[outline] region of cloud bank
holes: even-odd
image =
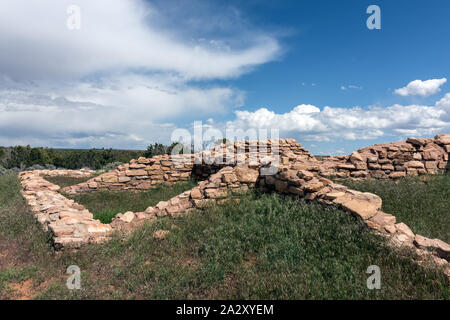
[[[298,105],[289,112],[278,114],[266,108],[261,108],[255,111],[235,111],[236,119],[228,122],[227,126],[236,130],[261,129],[269,129],[273,128],[281,130],[280,136],[297,138],[301,141],[312,141],[363,140],[376,139],[383,136],[428,136],[444,132],[450,132],[450,93],[448,93],[433,106],[417,105],[410,105],[404,106],[396,104],[388,107],[370,106],[363,108],[359,107],[341,108],[325,106],[323,109],[307,104]]]

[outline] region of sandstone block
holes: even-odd
[[[439,150],[435,149],[428,149],[423,151],[423,159],[426,160],[437,160],[441,157],[441,153]]]
[[[223,182],[228,183],[233,183],[237,181],[238,181],[238,180],[237,176],[233,173],[225,173],[222,178]]]
[[[325,186],[324,183],[321,182],[316,179],[312,180],[306,184],[305,184],[304,188],[306,192],[316,192],[323,188]]]
[[[437,169],[437,165],[439,164],[435,161],[426,161],[425,164],[425,168],[428,169]]]
[[[381,168],[381,167],[382,166],[377,163],[368,163],[368,168],[371,170],[377,170]]]
[[[373,194],[369,193],[363,193],[355,192],[355,194],[350,196],[347,195],[343,197],[336,198],[333,202],[341,205],[345,209],[358,216],[365,220],[369,219],[377,214],[377,213],[381,208],[381,198]]]
[[[402,177],[406,177],[406,173],[401,171],[396,171],[398,172],[393,172],[388,176],[393,179],[397,179]]]
[[[112,183],[116,183],[118,181],[118,177],[115,175],[104,175],[102,176],[102,180],[103,182]]]
[[[129,168],[132,169],[141,169],[146,167],[146,165],[141,163],[133,163],[129,165]]]
[[[387,170],[392,171],[394,170],[394,166],[391,164],[385,164],[381,166],[382,171],[383,170]]]
[[[133,170],[126,170],[126,175],[129,176],[145,176],[147,175],[147,171],[142,169],[137,169]]]
[[[420,147],[421,146],[425,145],[426,144],[426,140],[422,138],[408,138],[406,141],[406,142]]]
[[[404,163],[405,167],[409,168],[413,168],[422,169],[424,168],[424,164],[422,162],[418,161],[410,161],[408,162]]]
[[[163,210],[168,207],[169,203],[166,201],[160,201],[156,206],[157,209],[162,211]]]
[[[378,157],[376,156],[370,156],[367,158],[367,162],[370,163],[376,163],[378,161]]]
[[[203,197],[202,193],[201,192],[199,187],[197,187],[192,189],[190,195],[192,199],[199,199]]]
[[[235,173],[237,178],[240,182],[249,183],[254,183],[257,181],[259,174],[258,170],[248,168],[248,166],[237,166],[235,169]]]
[[[118,182],[121,183],[125,183],[130,181],[131,179],[130,177],[124,176],[119,176],[118,178]]]
[[[110,225],[103,224],[99,223],[92,223],[87,226],[87,232],[91,234],[106,234],[112,231],[112,229]]]
[[[396,224],[395,225],[396,229],[399,234],[403,234],[408,237],[411,241],[413,240],[415,236],[413,232],[411,230],[406,224],[402,223],[398,223]]]
[[[211,189],[205,189],[204,191],[207,198],[217,199],[220,198],[224,198],[227,196],[227,192],[225,190],[217,189],[219,188],[215,188]]]
[[[300,178],[305,179],[303,180],[308,181],[314,178],[315,177],[313,173],[309,171],[305,170],[298,170],[297,175]]]
[[[119,219],[127,223],[129,223],[135,218],[135,214],[133,212],[129,211],[125,213],[119,218]]]
[[[343,197],[345,196],[345,192],[339,191],[333,191],[331,192],[330,192],[326,194],[325,195],[325,199],[329,200],[333,200],[339,198],[339,197]]]
[[[356,169],[355,165],[353,164],[338,164],[337,167],[339,169],[349,170],[353,170]]]
[[[396,219],[393,215],[385,213],[381,211],[378,211],[375,216],[369,219],[369,220],[375,224],[377,229],[381,231],[388,225],[392,225],[392,228],[395,223],[396,223]]]
[[[366,171],[355,171],[350,173],[351,176],[356,178],[361,177],[365,178],[364,177],[368,176],[369,173]]]
[[[450,134],[438,134],[435,138],[436,143],[446,145],[450,145]]]
[[[360,162],[364,161],[363,157],[357,152],[353,152],[350,156],[350,158],[349,158],[352,163],[356,162]]]
[[[99,185],[95,182],[89,182],[88,185],[88,187],[92,189],[96,189],[98,186]]]

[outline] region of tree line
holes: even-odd
[[[91,169],[101,169],[110,164],[127,163],[132,159],[136,159],[143,156],[149,158],[157,155],[170,154],[173,152],[180,154],[185,153],[190,153],[194,150],[192,146],[186,146],[175,142],[170,145],[166,145],[159,143],[150,144],[146,150],[121,150],[109,148],[110,149],[59,149],[40,147],[21,146],[7,147],[0,147],[0,168],[12,169],[17,168],[21,170],[36,166],[72,169],[90,168]]]

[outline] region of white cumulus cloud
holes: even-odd
[[[421,80],[416,80],[412,81],[406,86],[395,90],[394,93],[403,96],[419,95],[425,97],[432,95],[440,91],[440,87],[448,80],[445,78],[439,79],[432,79],[423,81]]]
[[[394,105],[386,107],[377,106],[342,108],[326,106],[321,109],[312,105],[300,105],[285,113],[278,114],[266,108],[261,108],[255,111],[236,111],[236,120],[227,122],[227,126],[236,130],[261,129],[278,129],[283,137],[291,136],[302,141],[310,140],[314,141],[359,140],[375,139],[384,136],[426,136],[444,132],[450,132],[450,92],[433,106],[419,105]]]

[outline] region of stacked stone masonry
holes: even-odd
[[[280,139],[279,140],[247,141],[222,144],[213,149],[195,154],[181,155],[170,155],[156,156],[152,158],[140,158],[129,163],[119,166],[114,170],[77,185],[65,188],[63,191],[71,194],[96,190],[145,190],[153,188],[157,185],[163,183],[168,185],[188,179],[194,176],[198,179],[205,178],[226,166],[234,166],[241,163],[257,164],[270,161],[274,154],[281,154],[281,161],[286,161],[287,157],[302,156],[313,159],[311,154],[293,139]]]
[[[75,171],[71,170],[36,170],[34,171],[26,171],[19,174],[22,186],[22,194],[36,218],[42,225],[44,230],[52,233],[54,244],[56,248],[61,248],[65,246],[78,246],[84,243],[91,243],[106,240],[112,229],[110,225],[103,224],[98,220],[94,219],[92,214],[80,204],[66,198],[58,192],[60,187],[45,180],[44,176],[55,176],[86,177],[90,176],[95,172],[86,170],[79,170]]]
[[[142,222],[155,220],[159,217],[184,215],[194,210],[200,210],[208,205],[232,200],[234,194],[256,187],[267,191],[271,190],[327,205],[336,205],[352,214],[371,228],[387,237],[394,246],[410,246],[426,261],[431,260],[445,268],[446,272],[450,277],[450,245],[438,239],[430,239],[414,233],[403,223],[397,223],[395,216],[381,211],[382,201],[377,195],[355,191],[329,180],[333,176],[359,179],[371,177],[376,178],[396,178],[408,175],[431,174],[447,169],[450,149],[450,134],[443,134],[431,139],[409,139],[405,142],[382,144],[360,149],[348,156],[325,158],[319,161],[293,139],[282,139],[275,141],[247,142],[221,145],[212,150],[192,155],[170,156],[158,156],[150,159],[140,158],[81,184],[65,188],[65,192],[74,193],[105,189],[112,190],[144,190],[160,183],[169,184],[195,176],[200,177],[209,176],[195,187],[167,201],[162,201],[153,207],[149,207],[143,212],[127,212],[118,214],[108,226],[94,219],[86,209],[58,193],[59,188],[41,178],[49,172],[30,171],[20,174],[24,196],[38,219],[47,228],[54,233],[55,241],[59,246],[74,245],[105,240],[113,230],[130,230]],[[280,152],[279,158],[270,153],[257,154],[261,145],[273,145]],[[244,153],[236,152],[242,146]],[[190,160],[180,163],[179,159]],[[270,172],[269,167],[276,171]]]
[[[439,171],[447,168],[450,149],[449,140],[449,135],[438,135],[433,139],[415,138],[411,138],[404,142],[388,143],[376,145],[360,149],[348,156],[332,157],[326,158],[320,163],[322,175],[344,178],[364,178],[368,177],[379,178],[388,178],[397,179],[408,175],[433,174]]]

